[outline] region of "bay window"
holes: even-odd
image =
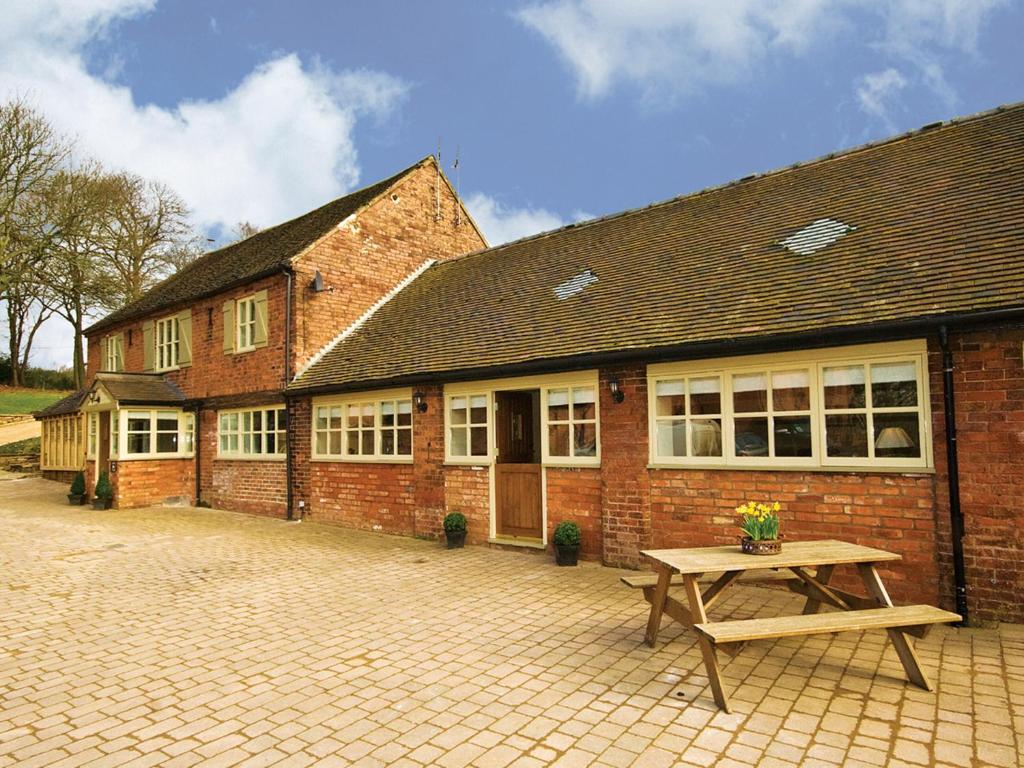
[[[735,467],[929,467],[930,463],[926,386],[926,354],[923,341],[712,361],[651,365],[649,369],[651,463],[678,465],[721,465]]]
[[[314,402],[313,425],[313,455],[315,459],[326,460],[410,462],[412,457],[413,407],[411,393],[405,391],[393,393],[373,393],[346,400],[319,400]]]
[[[286,428],[287,418],[285,406],[275,406],[267,408],[224,411],[218,412],[218,457],[223,458],[274,458],[283,459],[286,452]]]
[[[154,410],[129,409],[112,412],[111,420],[112,457],[119,457],[123,459],[164,457],[169,458],[191,455],[194,449],[194,414],[177,410]],[[123,454],[119,453],[119,434],[124,431]]]

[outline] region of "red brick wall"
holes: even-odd
[[[600,439],[602,483],[601,512],[604,529],[603,557],[606,564],[623,567],[639,567],[641,563],[639,552],[651,546],[651,515],[648,470],[647,387],[646,366],[633,366],[602,370],[600,374]],[[624,401],[616,404],[611,398],[609,382],[613,377],[618,378]]]
[[[309,495],[305,514],[314,521],[339,523],[347,527],[375,530],[387,533],[413,535],[414,507],[413,466],[409,464],[331,462],[311,462],[309,470]]]
[[[114,507],[119,509],[139,507],[160,504],[169,499],[182,499],[188,504],[193,503],[195,485],[194,462],[190,459],[153,459],[148,460],[118,461],[116,472],[111,472],[110,477],[114,490]],[[90,495],[95,486],[94,480],[90,490]]]
[[[414,413],[414,437],[413,450],[415,459],[414,472],[415,496],[414,500],[415,536],[439,538],[444,535],[442,524],[445,513],[445,477],[444,456],[443,391],[441,386],[421,387],[427,406],[427,411]]]
[[[483,464],[480,469],[469,466],[447,466],[444,473],[445,513],[459,512],[466,516],[468,524],[467,543],[479,544],[487,542],[490,534],[490,472]]]
[[[545,471],[548,539],[551,543],[557,523],[570,520],[578,524],[582,533],[581,554],[590,559],[602,559],[602,522],[601,518],[602,476],[600,468],[561,468],[549,467]]]
[[[438,179],[435,165],[428,163],[411,173],[373,205],[332,232],[293,262],[295,273],[295,320],[294,357],[296,369],[300,366],[427,260],[448,258],[479,249],[486,244],[463,212],[458,226],[455,221],[459,203],[443,179]],[[318,269],[324,279],[325,291],[315,294],[309,287]],[[440,189],[440,218],[437,217],[436,190]]]
[[[1012,327],[950,335],[950,345],[954,358],[954,386],[957,427],[961,508],[965,519],[964,548],[969,610],[972,620],[1024,621],[1024,531],[1020,523],[1019,501],[1024,493],[1024,328]],[[930,347],[931,385],[938,498],[936,517],[939,533],[940,582],[944,603],[951,605],[953,580],[952,545],[950,537],[941,358],[937,343]]]

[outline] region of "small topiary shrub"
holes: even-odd
[[[98,499],[107,501],[113,499],[113,490],[110,481],[109,476],[107,472],[101,472],[95,488],[95,497]]]
[[[465,532],[467,529],[467,521],[464,515],[457,512],[447,514],[443,522],[443,526],[446,533],[454,533]]]
[[[553,539],[556,546],[579,546],[581,541],[581,532],[579,527],[575,522],[565,521],[558,524],[555,530]]]
[[[84,472],[79,471],[75,475],[70,487],[70,494],[78,496],[83,496],[86,492],[86,484]]]

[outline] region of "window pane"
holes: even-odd
[[[246,432],[251,432],[252,418],[252,412],[246,411],[241,414],[241,429]]]
[[[129,432],[148,432],[150,428],[150,419],[148,413],[144,416],[135,416],[129,415],[128,422],[128,428]]]
[[[252,437],[252,453],[259,454],[263,452],[263,448],[262,443],[263,433],[254,433]]]
[[[742,374],[733,376],[733,394],[734,410],[739,413],[762,412],[767,411],[766,375],[762,374]]]
[[[808,457],[812,455],[812,444],[810,416],[780,416],[774,418],[775,438],[775,456],[787,456]]]
[[[316,449],[317,453],[322,455],[327,453],[327,445],[328,435],[324,432],[318,432],[316,435]]]
[[[455,427],[450,429],[450,453],[454,456],[466,456],[468,453],[467,438],[467,434],[465,429],[461,427]]]
[[[568,390],[550,390],[548,393],[548,421],[567,421],[569,417],[568,396]],[[553,455],[569,455],[567,454],[552,454]],[[566,438],[566,450],[568,443]]]
[[[342,422],[341,407],[337,406],[330,409],[330,428],[333,430],[340,430],[342,427]]]
[[[239,413],[233,413],[229,415],[229,420],[228,422],[230,431],[237,431],[239,423]]]
[[[277,432],[277,453],[282,454],[286,453],[287,442],[286,437],[286,433],[282,431],[283,432]]]
[[[342,452],[341,448],[342,436],[342,432],[330,432],[328,442],[328,453],[332,455],[341,455]]]
[[[576,420],[593,420],[596,418],[595,395],[593,388],[573,388],[573,418]],[[592,453],[588,454],[581,454],[577,453],[577,455],[593,455]]]
[[[381,402],[381,426],[386,427],[394,426],[395,422],[395,405],[393,401]]]
[[[220,419],[220,431],[227,431],[229,425],[227,414],[221,414]]]
[[[372,428],[375,423],[375,406],[372,404],[363,404],[361,411],[361,425],[365,428]]]
[[[467,399],[461,396],[456,398],[452,398],[450,406],[450,423],[454,425],[466,424],[468,415],[467,404]]]
[[[252,451],[252,443],[251,441],[252,437],[251,433],[245,432],[242,436],[242,452],[249,455]]]
[[[177,414],[169,414],[171,415],[160,413],[162,414],[158,414],[157,425],[157,431],[178,431],[178,421]]]
[[[176,431],[175,433],[157,433],[156,449],[158,453],[172,453],[177,451],[178,439],[178,435]]]
[[[412,405],[411,401],[398,401],[398,415],[397,422],[399,426],[411,426],[412,422]]]
[[[877,364],[871,365],[872,401],[873,407],[912,407],[917,405],[916,367],[913,363],[907,362],[895,363]]]
[[[797,370],[798,371],[776,372],[772,374],[772,391],[773,407],[775,411],[795,411],[810,410],[809,374],[807,371]]]
[[[261,417],[263,416],[262,411],[255,411],[252,415],[252,422],[253,430],[257,431],[261,431],[263,422]]]
[[[734,422],[735,428],[735,452],[737,457],[765,457],[769,454],[768,433],[768,419],[763,417],[755,418],[736,418]]]
[[[901,457],[919,458],[921,454],[918,414],[914,412],[908,413],[876,413],[873,420],[875,447],[875,455],[880,458]]]
[[[229,434],[229,444],[228,448],[229,452],[237,452],[238,448],[238,434]]]
[[[409,429],[399,429],[397,433],[397,453],[400,455],[407,456],[412,454],[412,431]]]
[[[721,388],[720,380],[716,377],[689,379],[690,404],[690,415],[717,414],[721,413],[721,397],[720,392]]]
[[[357,428],[359,425],[359,407],[357,406],[351,405],[347,407],[346,427],[351,428]]]
[[[686,456],[686,425],[684,420],[676,421],[658,421],[656,428],[657,455],[667,457]]]
[[[569,456],[569,426],[566,424],[549,424],[549,455],[554,456]]]
[[[486,427],[471,427],[471,453],[475,456],[485,456],[488,454],[487,435],[487,431]]]
[[[374,431],[363,431],[361,434],[361,446],[360,453],[365,456],[374,454]]]
[[[360,442],[359,441],[361,432],[354,430],[346,432],[346,453],[349,455],[358,455],[359,453]],[[333,442],[333,434],[332,436],[332,444]]]
[[[220,440],[219,444],[221,452],[228,452],[228,439],[227,435],[221,434],[219,440]]]
[[[690,423],[693,456],[722,456],[721,419],[693,419]]]
[[[487,424],[487,397],[482,396],[474,396],[470,398],[470,419],[472,424]]]
[[[276,432],[271,432],[266,435],[266,453],[271,454],[276,453]]]
[[[863,366],[845,366],[824,369],[824,404],[826,409],[865,408],[865,382]]]
[[[685,414],[685,400],[684,381],[660,381],[656,383],[655,391],[656,399],[656,416],[681,416]],[[683,455],[681,454],[669,453],[664,455]]]
[[[149,453],[150,447],[150,436],[148,432],[143,433],[129,433],[128,438],[128,452],[133,454],[140,453]]]
[[[393,430],[386,430],[381,433],[381,453],[385,455],[394,455],[395,451],[395,436]]]
[[[592,423],[575,424],[573,429],[574,439],[573,452],[575,456],[584,456],[589,457],[596,456],[596,425]]]
[[[868,457],[866,416],[859,414],[834,414],[825,416],[827,455],[831,457]]]
[[[287,410],[282,408],[277,411],[277,426],[278,430],[282,430],[286,429],[287,425]]]

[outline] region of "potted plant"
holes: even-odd
[[[467,521],[464,515],[457,512],[447,514],[443,522],[448,549],[458,548],[462,548],[465,542],[467,527]]]
[[[99,478],[96,484],[92,505],[94,509],[110,509],[113,497],[113,489],[111,485],[108,472],[100,472]]]
[[[563,521],[556,526],[553,537],[556,553],[556,565],[561,566],[573,566],[577,565],[581,539],[580,527],[575,522]]]
[[[779,533],[780,523],[779,512],[781,507],[779,503],[756,503],[751,501],[737,507],[736,511],[741,517],[740,528],[745,535],[741,539],[741,551],[747,554],[760,555],[769,555],[778,554],[781,550],[781,538]]]
[[[79,471],[75,475],[69,489],[68,500],[71,505],[83,505],[86,500],[86,487],[85,476],[83,472]]]

